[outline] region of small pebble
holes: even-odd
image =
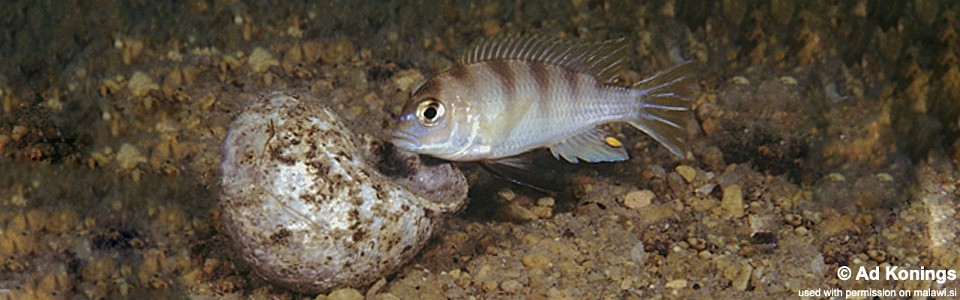
[[[541,197],[536,201],[537,206],[548,207],[553,207],[555,204],[555,199],[551,197]]]
[[[483,282],[483,290],[487,292],[493,292],[497,290],[498,284],[494,281],[489,280]]]
[[[638,190],[636,191],[632,191],[626,194],[624,198],[624,206],[631,209],[640,209],[650,205],[655,196],[653,192],[649,190]]]
[[[706,119],[701,123],[701,127],[704,132],[707,136],[711,136],[715,133],[720,130],[720,126],[715,119],[709,118],[711,119]],[[707,160],[705,157],[704,162],[707,166],[714,166],[717,164],[710,164],[711,160]]]
[[[680,165],[676,167],[676,171],[682,176],[685,181],[689,183],[693,181],[696,177],[697,173],[696,170],[691,167],[684,165]]]
[[[704,250],[707,246],[707,244],[705,240],[701,238],[700,238],[691,237],[687,239],[687,243],[694,249],[698,250],[699,251]]]
[[[666,282],[666,287],[669,288],[676,289],[680,289],[686,287],[688,283],[686,279],[674,279],[676,280],[672,280],[667,283]]]
[[[872,260],[878,262],[882,262],[886,261],[886,259],[887,255],[885,251],[881,250],[869,249],[868,251],[867,249],[867,254],[871,259]]]
[[[124,170],[131,170],[136,167],[137,164],[147,162],[147,158],[143,156],[137,148],[137,147],[129,143],[124,143],[121,148],[116,157],[116,160],[119,167]]]
[[[256,47],[252,52],[248,58],[247,62],[252,70],[257,73],[261,73],[265,72],[272,66],[279,65],[279,62],[275,59],[271,53],[260,47]]]
[[[631,288],[633,286],[634,280],[632,276],[628,276],[621,280],[620,283],[619,288],[622,290],[627,290]]]
[[[667,176],[667,183],[670,189],[675,192],[683,192],[689,189],[685,181],[679,173],[673,172]]]
[[[708,195],[713,192],[714,188],[718,185],[714,183],[709,183],[700,187],[695,190],[695,194],[698,196],[704,196]]]
[[[9,135],[4,134],[0,134],[0,154],[1,156],[4,152],[5,146],[9,143],[11,139]]]
[[[883,182],[893,182],[894,180],[893,176],[888,173],[879,173],[875,175],[877,179]]]
[[[27,127],[19,125],[15,125],[11,131],[10,135],[11,139],[15,142],[19,142],[20,141],[27,135],[28,131],[29,131]]]
[[[360,300],[364,299],[363,295],[357,290],[352,288],[344,288],[335,290],[329,294],[328,294],[326,299],[331,300]]]
[[[747,77],[740,76],[736,76],[731,79],[731,80],[734,84],[741,85],[749,85],[750,83],[749,79],[745,78]]]
[[[405,92],[409,92],[416,84],[425,80],[423,76],[418,70],[414,69],[412,70],[401,70],[391,79],[393,83],[400,91]]]
[[[534,252],[523,256],[521,259],[522,264],[528,268],[533,269],[537,269],[542,270],[548,268],[550,265],[550,260],[547,256],[540,252]]]
[[[707,260],[711,258],[712,257],[712,253],[708,250],[704,250],[699,252],[698,253],[698,257],[702,260]]]
[[[802,224],[802,219],[799,215],[793,214],[788,214],[784,216],[784,220],[789,224],[794,226],[798,226]]]
[[[400,300],[401,298],[395,295],[389,293],[385,293],[383,294],[378,294],[372,297],[373,299],[374,300]]]
[[[517,221],[533,221],[538,219],[538,216],[528,209],[515,202],[511,202],[501,208],[501,213],[506,220]]]
[[[501,28],[498,22],[494,20],[488,20],[484,22],[483,21],[482,28],[484,36],[488,36],[487,37],[496,35],[501,32]]]
[[[828,180],[836,182],[845,182],[846,180],[845,176],[839,173],[831,173],[826,176],[826,177]]]
[[[740,291],[745,291],[748,285],[751,275],[753,268],[750,264],[746,264],[741,268],[739,273],[732,283],[733,288]]]
[[[531,212],[535,215],[541,219],[547,219],[551,217],[552,217],[552,209],[551,207],[541,206],[535,206],[530,209]]]
[[[745,211],[743,205],[743,196],[741,187],[735,184],[723,188],[723,194],[721,204],[724,210],[724,211],[728,213],[730,217],[737,218],[741,217],[745,215]]]
[[[798,83],[796,79],[790,76],[784,76],[779,78],[782,84],[787,85],[797,85]]]
[[[522,286],[517,280],[511,279],[509,280],[503,281],[500,286],[503,291],[510,293],[514,293],[519,292],[522,287]]]
[[[506,202],[508,202],[513,200],[517,197],[516,196],[515,192],[510,189],[507,188],[499,190],[497,195],[500,200]]]
[[[154,90],[159,88],[159,85],[154,82],[152,78],[148,75],[140,71],[137,71],[132,75],[130,80],[128,83],[128,87],[130,91],[134,96],[141,97],[145,96],[149,91]]]
[[[644,248],[644,244],[639,241],[629,250],[629,257],[637,263],[641,264],[645,261],[647,256]]]

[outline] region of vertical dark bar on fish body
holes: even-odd
[[[580,78],[576,72],[540,63],[527,63],[529,69],[530,75],[534,77],[536,86],[536,97],[542,104],[541,112],[546,120],[551,120],[560,121],[561,115],[566,115],[563,110],[558,110],[557,105],[562,103],[556,101],[576,95],[574,93],[578,87]]]
[[[472,92],[476,92],[476,83],[471,72],[468,72],[464,66],[455,66],[448,71],[448,73],[453,79],[461,84]]]
[[[581,81],[580,74],[568,70],[564,70],[562,75],[564,78],[566,85],[566,91],[568,91],[571,96],[579,98],[583,95],[580,95],[581,91]]]
[[[557,69],[559,74],[553,75],[556,86],[558,86],[556,90],[561,94],[552,96],[554,97],[567,97],[567,99],[584,99],[584,95],[581,94],[583,90],[581,86],[581,74],[567,69]],[[566,104],[575,105],[578,103],[585,103],[582,101],[574,101]],[[595,105],[588,105],[588,107],[599,107]],[[584,113],[584,111],[581,111],[577,114]]]
[[[507,60],[494,60],[489,63],[488,66],[497,79],[508,99],[516,99],[517,97],[516,74]]]
[[[539,98],[551,97],[555,95],[550,95],[551,79],[550,73],[546,67],[546,65],[541,63],[527,63],[525,64],[528,68],[529,74],[533,77],[535,81],[537,94]]]
[[[426,82],[415,91],[414,97],[417,95],[436,95],[440,94],[441,89],[439,84],[435,81],[431,80]]]

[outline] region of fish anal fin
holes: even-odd
[[[550,194],[555,194],[561,189],[554,182],[550,181],[541,173],[531,169],[532,162],[529,158],[521,156],[515,156],[494,160],[484,160],[479,162],[482,167],[492,174],[519,185],[525,186]]]
[[[561,157],[571,163],[577,163],[581,160],[588,162],[607,162],[628,160],[629,156],[620,141],[610,136],[603,130],[599,128],[593,128],[585,132],[562,141],[555,145],[549,148],[554,157],[559,159]]]

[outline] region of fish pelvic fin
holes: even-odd
[[[652,137],[676,156],[684,157],[686,149],[686,124],[690,114],[690,105],[694,95],[699,91],[695,74],[697,64],[693,62],[686,62],[677,66],[635,83],[632,87],[635,91],[638,103],[636,114],[628,123]]]
[[[530,167],[533,163],[529,156],[519,156],[509,157],[496,160],[483,160],[479,162],[480,166],[492,174],[502,179],[552,195],[556,195],[561,189],[558,183],[549,180],[536,170]]]

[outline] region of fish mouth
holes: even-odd
[[[408,133],[400,130],[393,130],[391,142],[397,147],[405,150],[412,151],[419,147],[419,143],[414,135]]]

